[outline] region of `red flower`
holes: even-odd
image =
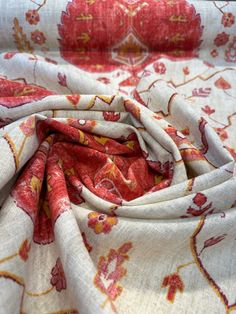
[[[183,69],[183,73],[186,75],[189,75],[190,72],[188,67],[184,67]]]
[[[28,23],[32,25],[34,24],[34,25],[38,24],[39,20],[40,22],[40,17],[38,11],[36,10],[28,10],[26,13],[26,21],[28,21]]]
[[[88,227],[92,228],[96,234],[104,233],[105,234],[110,232],[113,226],[117,224],[118,220],[115,216],[110,216],[96,212],[90,212],[88,216]]]
[[[174,273],[164,278],[162,283],[162,287],[166,287],[169,286],[168,292],[167,295],[167,299],[172,303],[174,302],[175,296],[177,291],[179,290],[179,292],[183,293],[184,289],[184,284],[181,278],[178,273]]]
[[[203,249],[204,251],[206,247],[207,248],[216,244],[222,241],[223,239],[224,241],[224,239],[227,234],[224,234],[216,237],[212,237],[208,239],[204,242],[204,246],[203,247],[199,253],[198,256],[200,256],[200,255],[203,251]]]
[[[223,27],[230,27],[234,24],[235,18],[233,14],[229,12],[225,12],[222,17],[221,23],[225,26]]]
[[[211,209],[212,203],[213,202],[211,202],[207,204],[203,207],[203,205],[207,202],[207,198],[204,194],[200,193],[197,193],[193,199],[193,203],[198,206],[198,209],[196,209],[190,206],[189,207],[187,210],[187,214],[191,214],[193,216],[200,216],[204,214],[204,213],[210,209],[212,213],[214,209]]]
[[[218,47],[224,45],[229,41],[229,36],[231,35],[224,33],[226,32],[221,32],[223,33],[218,34],[214,40],[214,44]]]
[[[215,109],[212,109],[210,106],[206,105],[204,105],[206,106],[201,108],[203,112],[204,112],[208,115],[210,115],[214,113],[215,111]]]
[[[20,257],[23,261],[26,261],[28,258],[28,253],[30,249],[30,244],[27,239],[23,241],[19,249],[19,252],[18,253]]]
[[[190,133],[189,129],[187,126],[186,128],[181,130],[181,133],[186,136],[188,136]]]
[[[21,123],[19,127],[24,134],[26,136],[30,136],[34,133],[35,127],[35,117],[33,116],[29,118],[25,121]]]
[[[222,77],[220,77],[214,84],[217,88],[222,89],[224,90],[232,88],[231,87],[231,85]]]
[[[75,107],[77,105],[80,99],[80,95],[76,94],[78,95],[67,95],[66,97]]]
[[[122,265],[125,261],[129,259],[128,252],[132,247],[132,242],[126,242],[121,247],[116,250],[111,248],[107,257],[103,256],[100,257],[97,268],[99,269],[94,279],[94,283],[97,288],[108,297],[108,301],[109,301],[114,312],[116,312],[113,302],[122,292],[123,288],[119,283],[120,279],[126,275],[127,270]]]
[[[60,258],[57,258],[56,264],[53,268],[51,272],[52,277],[51,278],[50,283],[57,288],[55,289],[60,292],[61,290],[66,289],[66,280],[63,268],[61,263]]]
[[[41,45],[45,43],[46,39],[43,32],[39,31],[40,30],[35,30],[35,31],[31,33],[31,38],[33,42],[39,45]]]
[[[156,73],[163,74],[165,74],[166,70],[165,64],[162,62],[155,62],[153,66]]]
[[[211,52],[211,56],[214,58],[218,56],[218,53],[216,49],[213,49]]]
[[[57,74],[58,79],[58,83],[62,86],[66,87],[67,86],[66,75],[59,72],[58,71],[58,76]]]
[[[203,206],[206,202],[207,201],[207,197],[203,194],[201,193],[197,193],[195,197],[193,198],[193,202],[199,207]]]
[[[103,112],[103,116],[105,120],[110,121],[118,121],[120,117],[120,113],[116,113],[111,111],[106,111],[108,112]]]

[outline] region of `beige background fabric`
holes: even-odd
[[[43,314],[95,314],[103,313],[138,314],[145,313],[228,314],[236,312],[236,241],[235,233],[236,211],[235,205],[236,195],[235,167],[236,151],[235,129],[236,125],[236,76],[235,72],[236,52],[236,5],[233,1],[137,0],[87,0],[59,1],[45,0],[40,2],[22,1],[0,1],[0,248],[0,313]]]

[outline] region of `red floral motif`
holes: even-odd
[[[185,0],[180,0],[169,5],[165,0],[159,0],[157,7],[155,0],[150,0],[147,6],[140,4],[140,1],[134,1],[132,7],[126,1],[122,3],[122,8],[118,1],[111,0],[108,7],[106,1],[99,1],[96,5],[91,5],[87,2],[82,2],[78,0],[73,0],[67,4],[66,11],[61,14],[61,23],[58,27],[61,56],[69,62],[92,72],[100,72],[114,70],[121,63],[123,68],[131,71],[130,64],[132,67],[132,74],[136,75],[137,71],[144,67],[145,65],[154,61],[162,50],[174,59],[181,57],[192,57],[196,56],[196,50],[201,43],[200,39],[203,31],[200,15],[196,13],[194,6],[190,4]],[[94,17],[96,17],[96,27],[94,23]],[[149,16],[149,19],[145,19],[144,16]],[[116,12],[116,14],[111,14],[111,11]],[[151,53],[148,57],[148,49]],[[112,17],[107,20],[107,16]]]
[[[207,122],[202,116],[201,119],[199,121],[199,130],[201,134],[202,148],[201,147],[200,151],[202,154],[206,154],[208,150],[209,146],[208,148],[208,142],[206,136],[205,130],[207,123]]]
[[[231,35],[224,33],[226,32],[221,32],[223,33],[218,34],[214,40],[214,44],[218,47],[224,45],[229,41],[229,36]]]
[[[234,35],[233,40],[228,46],[225,52],[225,60],[228,62],[236,62],[236,35],[235,37]]]
[[[97,79],[97,80],[105,84],[109,84],[110,83],[110,79],[109,79],[106,77],[100,77],[98,78]]]
[[[193,198],[193,202],[199,207],[200,207],[206,203],[207,199],[205,195],[201,193],[197,193],[195,197]]]
[[[188,67],[184,67],[183,70],[184,75],[189,75],[190,72]]]
[[[147,2],[150,5],[142,7],[133,18],[133,26],[137,32],[140,39],[149,49],[150,51],[157,52],[164,51],[168,54],[174,57],[184,57],[188,56],[191,57],[196,55],[196,50],[200,44],[200,40],[203,29],[201,26],[201,20],[200,15],[196,13],[195,7],[184,0],[174,1],[173,0],[171,5],[165,0],[158,1],[158,6],[155,0]],[[148,19],[143,17],[148,16]]]
[[[69,198],[71,202],[77,205],[79,205],[84,202],[84,200],[81,195],[82,191],[82,187],[83,189],[81,182],[80,182],[77,180],[76,184],[75,182],[76,188],[70,183],[74,181],[73,180],[70,176],[73,176],[74,174],[74,169],[72,168],[70,169],[66,169],[64,172],[64,174],[68,177],[70,177],[70,180],[67,181],[67,190]]]
[[[214,84],[217,88],[225,90],[230,89],[231,89],[231,85],[222,77],[220,77],[217,81],[216,80]]]
[[[43,99],[45,97],[54,93],[41,87],[35,85],[31,85],[15,81],[8,80],[1,78],[0,79],[0,106],[3,106],[8,108],[12,108],[26,104],[32,102]]]
[[[61,163],[61,161],[58,157],[57,153],[52,149],[47,160],[47,187],[48,199],[50,206],[50,211],[52,219],[53,225],[58,217],[64,212],[70,209],[71,205],[68,193],[66,184],[65,177]]]
[[[208,115],[210,115],[214,113],[215,111],[215,109],[212,109],[209,105],[205,105],[205,107],[203,107],[200,109]]]
[[[51,286],[55,286],[57,291],[60,292],[64,289],[66,289],[66,280],[64,272],[60,258],[57,258],[56,263],[56,264],[52,269],[51,274],[52,276],[50,282],[53,285]]]
[[[144,106],[147,107],[147,105],[142,99],[140,95],[136,89],[133,91],[133,93],[134,99]]]
[[[211,202],[208,204],[206,204],[207,200],[207,197],[202,193],[197,193],[193,199],[193,203],[199,208],[195,208],[191,206],[187,209],[187,214],[191,214],[193,216],[199,216],[205,214],[210,208],[212,213],[213,211],[213,209],[211,209],[212,206],[212,202]]]
[[[34,224],[38,210],[39,201],[42,182],[44,175],[45,166],[46,160],[46,154],[39,150],[31,159],[28,163],[27,166],[19,177],[12,191],[12,195],[16,202],[18,207],[22,208],[31,218]]]
[[[214,48],[211,52],[211,56],[214,58],[218,56],[218,51],[215,49]]]
[[[96,212],[92,212],[88,214],[88,227],[92,228],[96,234],[104,233],[105,234],[110,232],[113,226],[117,224],[118,222],[118,221],[117,217],[113,216],[109,216],[105,214],[103,214]]]
[[[211,88],[209,87],[204,88],[200,87],[202,88],[194,88],[192,91],[192,96],[197,97],[201,97],[203,98],[208,97],[211,92]]]
[[[35,221],[34,232],[33,238],[34,242],[39,244],[44,245],[48,244],[54,241],[54,235],[52,223],[50,210],[48,200],[46,199],[40,202],[40,207]]]
[[[181,130],[181,133],[186,136],[190,135],[190,131],[188,127],[186,127],[186,128]]]
[[[119,111],[118,113],[110,111],[105,111],[107,112],[103,112],[103,116],[105,120],[110,121],[114,121],[112,122],[117,121],[120,119],[120,115]]]
[[[174,167],[173,162],[167,161],[162,163],[159,161],[153,161],[147,160],[149,166],[164,177],[166,179],[172,179],[174,170]]]
[[[87,240],[87,238],[85,232],[82,232],[82,236],[85,246],[89,253],[91,252],[93,248],[92,248],[91,244],[90,246]]]
[[[235,160],[236,162],[236,153],[235,149],[228,146],[225,146],[225,147],[230,153]]]
[[[167,276],[163,279],[162,286],[164,288],[169,286],[167,296],[167,300],[173,303],[175,298],[176,292],[178,291],[181,293],[183,293],[184,289],[184,284],[179,274],[178,273],[174,273],[172,274]]]
[[[19,52],[8,52],[4,54],[4,59],[11,59],[14,55],[18,53]]]
[[[58,76],[57,74],[58,79],[58,83],[62,86],[66,87],[67,85],[67,80],[66,75],[59,72],[58,71]]]
[[[37,10],[28,10],[26,13],[26,22],[27,20],[29,24],[34,25],[38,24],[39,20],[40,22],[40,18],[39,14]]]
[[[75,107],[77,105],[80,99],[80,95],[76,94],[77,95],[67,95],[66,97]]]
[[[18,253],[20,257],[23,261],[26,261],[28,258],[28,253],[30,250],[30,243],[27,239],[23,241],[19,249],[19,252]]]
[[[38,30],[35,30],[35,31],[31,33],[31,38],[33,42],[39,45],[41,45],[45,43],[46,39],[44,33]]]
[[[208,239],[204,242],[204,246],[203,247],[199,253],[198,256],[200,256],[203,251],[207,248],[216,244],[220,242],[225,239],[226,234],[224,234],[219,236],[213,237],[212,237]]]
[[[25,121],[20,124],[19,127],[25,136],[28,136],[26,137],[33,135],[33,134],[35,130],[35,118],[36,117],[32,116]]]
[[[155,62],[153,65],[155,72],[159,74],[165,74],[166,70],[165,64],[162,62]]]
[[[126,111],[131,113],[139,122],[140,120],[140,109],[136,104],[135,105],[132,101],[128,100],[124,102],[124,106]]]
[[[113,301],[115,301],[117,297],[121,295],[123,289],[121,285],[119,284],[119,280],[126,275],[127,271],[122,265],[125,261],[129,259],[127,254],[132,247],[132,242],[126,242],[121,247],[116,250],[111,248],[107,257],[101,256],[98,263],[98,271],[94,279],[94,284],[100,291],[106,295],[113,311],[116,312],[116,309]]]
[[[230,12],[225,12],[222,17],[221,23],[222,23],[224,27],[231,27],[234,23],[235,19],[234,15]]]
[[[223,141],[227,139],[228,138],[228,134],[224,128],[217,128],[215,129],[217,133],[220,137],[221,140]]]

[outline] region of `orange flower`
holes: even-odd
[[[162,286],[163,288],[169,286],[167,296],[168,302],[169,300],[172,304],[174,302],[175,296],[177,291],[179,290],[179,292],[183,293],[184,289],[184,284],[181,278],[178,273],[174,273],[165,277],[162,283]]]
[[[26,261],[28,258],[28,253],[30,249],[30,244],[27,239],[23,241],[19,249],[19,252],[18,253],[20,257],[23,261]]]
[[[92,228],[96,234],[105,233],[105,234],[110,232],[113,226],[117,224],[118,220],[115,216],[109,216],[105,214],[102,214],[98,212],[90,212],[88,216],[88,227]]]
[[[217,88],[225,90],[227,89],[230,89],[231,87],[231,85],[222,77],[220,77],[217,81],[216,80],[214,84]]]

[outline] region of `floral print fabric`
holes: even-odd
[[[235,166],[236,152],[235,130],[236,126],[236,67],[236,4],[230,1],[142,0],[102,0],[20,1],[16,5],[11,1],[0,1],[1,12],[6,18],[0,19],[0,234],[1,241],[0,260],[0,313],[49,314],[149,313],[228,314],[236,312],[236,252],[235,248],[236,196]]]

